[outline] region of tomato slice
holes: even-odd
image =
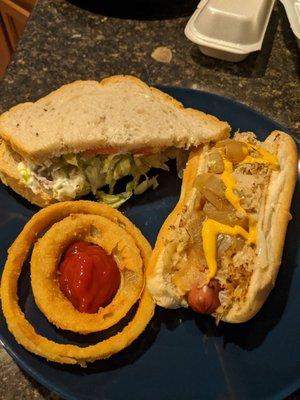
[[[107,155],[119,153],[120,149],[116,147],[109,146],[107,147],[100,147],[95,149],[87,150],[83,153],[85,154],[93,156],[99,154]]]
[[[122,153],[122,149],[121,149],[117,147],[110,146],[106,147],[101,147],[94,149],[84,151],[84,154],[92,156],[99,155],[97,154],[110,155],[115,154]],[[138,155],[146,155],[153,154],[155,149],[151,147],[141,147],[141,148],[130,151],[130,153]]]

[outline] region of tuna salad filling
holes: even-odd
[[[31,188],[34,193],[38,193],[42,189],[46,191],[55,199],[59,201],[71,200],[89,193],[93,193],[99,201],[106,203],[114,207],[118,207],[127,200],[134,194],[141,194],[149,188],[155,189],[158,185],[157,176],[149,176],[149,172],[152,168],[165,170],[169,170],[169,166],[166,164],[168,160],[175,158],[179,175],[183,167],[186,159],[186,155],[184,151],[177,149],[170,148],[161,153],[144,155],[124,154],[109,154],[111,155],[98,154],[92,155],[83,153],[75,154],[66,154],[60,157],[48,160],[39,165],[27,160],[21,160],[18,164],[18,170],[24,183]],[[121,192],[117,190],[117,184],[120,179],[127,177],[126,183]]]

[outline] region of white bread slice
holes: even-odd
[[[165,147],[174,146],[182,148],[188,148],[206,142],[219,140],[228,136],[230,126],[225,122],[221,122],[215,117],[193,109],[185,109],[181,103],[157,89],[150,87],[137,78],[130,76],[114,76],[100,81],[78,81],[65,85],[34,103],[23,103],[12,108],[0,116],[0,136],[19,154],[38,163],[55,156],[67,153],[77,153],[85,150],[109,147],[120,147],[123,152],[146,147]]]
[[[23,181],[17,170],[17,166],[21,159],[16,153],[11,151],[6,144],[2,141],[0,145],[0,178],[2,182],[6,185],[10,187],[17,193],[32,203],[42,207],[48,206],[50,204],[56,202],[46,191],[41,189],[40,192],[36,193],[33,192],[30,187],[26,186]]]
[[[270,180],[267,190],[266,201],[257,225],[258,234],[257,247],[259,254],[254,261],[253,272],[249,284],[247,295],[243,303],[235,303],[221,319],[226,322],[235,323],[245,322],[254,316],[261,308],[274,285],[279,270],[288,222],[291,218],[289,211],[297,176],[297,151],[295,143],[289,134],[279,131],[273,131],[264,142],[270,151],[276,153],[280,167],[280,171],[273,171]],[[176,245],[181,239],[176,232],[181,232],[178,228],[184,214],[188,220],[193,215],[194,209],[199,205],[195,203],[196,191],[195,182],[199,174],[203,172],[205,160],[205,145],[204,150],[198,149],[191,154],[183,176],[183,180],[180,198],[173,211],[168,216],[160,230],[151,257],[147,280],[148,288],[157,304],[166,308],[188,307],[187,300],[171,281],[172,262]]]

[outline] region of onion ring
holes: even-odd
[[[106,358],[130,345],[143,331],[153,315],[155,306],[152,298],[144,286],[135,316],[122,331],[111,337],[96,344],[85,347],[81,347],[74,345],[56,343],[38,334],[27,320],[18,303],[17,290],[17,282],[21,272],[22,266],[28,256],[32,246],[36,241],[39,234],[55,223],[73,214],[84,214],[103,217],[113,223],[124,229],[131,237],[139,251],[143,265],[147,268],[151,251],[150,245],[137,228],[123,215],[118,211],[106,205],[87,201],[57,203],[39,211],[26,225],[8,251],[8,258],[4,268],[1,283],[1,299],[3,312],[7,322],[8,328],[20,344],[33,353],[55,362],[73,364],[77,363],[83,366],[88,362]],[[92,239],[91,231],[86,238]]]
[[[83,334],[100,331],[108,328],[115,324],[123,318],[139,298],[144,286],[143,261],[132,237],[122,228],[110,220],[102,216],[78,214],[74,214],[53,225],[35,245],[31,258],[31,283],[36,304],[50,322],[59,328]],[[64,295],[59,286],[57,278],[57,267],[61,255],[74,240],[74,236],[78,240],[82,240],[96,244],[103,248],[107,253],[115,256],[121,275],[121,285],[116,295],[110,304],[93,314],[79,312]]]

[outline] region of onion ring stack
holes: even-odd
[[[88,362],[107,358],[128,346],[142,333],[154,313],[155,305],[145,286],[145,274],[151,252],[150,245],[137,228],[120,212],[106,205],[87,201],[69,201],[52,205],[38,212],[25,226],[9,250],[1,281],[1,299],[3,311],[9,329],[19,343],[31,352],[54,362],[84,365]],[[57,278],[57,269],[61,256],[69,245],[76,240],[82,240],[99,245],[108,253],[113,254],[121,274],[120,288],[110,304],[93,314],[78,312],[60,290]],[[23,264],[34,246],[31,258],[31,282],[36,304],[50,322],[59,328],[83,334],[103,331],[119,322],[138,300],[138,305],[135,315],[122,331],[96,344],[84,347],[68,344],[59,344],[38,334],[26,318],[18,303],[17,284]]]

